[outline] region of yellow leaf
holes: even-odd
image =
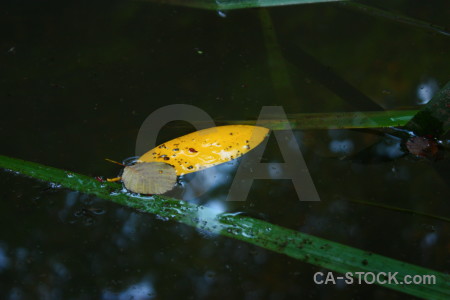
[[[268,134],[269,129],[263,127],[244,125],[230,125],[209,128],[191,133],[164,143],[147,152],[138,159],[138,162],[164,162],[174,166],[178,176],[181,175],[194,172],[236,159],[246,153],[260,144]]]

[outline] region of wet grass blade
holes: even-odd
[[[295,108],[301,111],[301,102],[297,99],[290,75],[288,71],[287,63],[284,58],[281,50],[273,23],[268,9],[263,8],[258,10],[258,14],[260,21],[266,50],[267,62],[272,81],[273,88],[275,93],[275,102],[280,102],[285,103],[285,106]]]
[[[154,2],[158,2],[166,4],[174,5],[191,7],[204,9],[217,10],[224,10],[239,9],[261,7],[279,6],[301,4],[309,4],[316,3],[329,2],[348,1],[346,0],[224,0],[222,1],[210,0],[149,0],[143,0],[145,1]]]
[[[340,2],[339,4],[345,7],[353,9],[373,16],[385,18],[393,21],[405,24],[411,26],[424,29],[428,31],[438,33],[450,37],[450,33],[445,27],[433,24],[416,19],[409,17],[396,13],[390,12],[386,10],[381,9],[355,2],[351,1]]]
[[[281,120],[262,120],[260,125],[274,130],[284,130],[289,127],[296,130],[315,129],[344,129],[367,128],[378,128],[398,126],[403,126],[414,117],[418,110],[401,110],[397,111],[385,111],[363,112],[322,113],[312,113],[288,114],[289,124]],[[230,124],[255,125],[257,121],[249,120],[220,120],[215,122],[221,125]]]
[[[395,211],[408,214],[415,215],[423,216],[424,217],[442,221],[446,222],[450,222],[450,218],[443,216],[436,215],[409,209],[407,209],[385,204],[373,202],[361,200],[348,200],[351,202],[364,205],[371,206],[384,209],[391,211]]]
[[[55,183],[67,188],[99,197],[147,213],[155,214],[167,219],[177,221],[185,224],[214,234],[218,234],[246,242],[321,267],[340,273],[353,272],[368,272],[389,274],[387,272],[397,273],[396,278],[399,282],[405,281],[405,276],[428,275],[435,279],[435,284],[399,284],[387,283],[381,285],[407,294],[430,299],[450,299],[450,276],[442,273],[368,252],[271,224],[261,220],[230,213],[219,213],[213,209],[207,207],[199,206],[183,201],[163,196],[144,197],[121,192],[121,184],[109,182],[100,182],[91,177],[0,155],[0,167],[45,181]],[[386,280],[388,276],[381,276],[380,280]]]
[[[283,53],[287,60],[298,70],[306,74],[311,79],[319,83],[324,87],[339,97],[344,101],[355,111],[384,111],[383,107],[381,106],[346,80],[331,68],[326,65],[313,55],[302,49],[302,47],[295,42],[284,40],[280,40],[280,42],[284,47]]]

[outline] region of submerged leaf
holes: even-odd
[[[409,139],[406,143],[406,147],[409,152],[414,155],[421,157],[427,157],[431,159],[436,158],[436,156],[438,152],[438,146],[437,141],[433,139],[428,137],[418,136],[414,136]]]
[[[191,133],[164,143],[147,152],[138,159],[138,162],[164,162],[175,167],[177,175],[181,175],[194,172],[233,160],[245,154],[260,144],[268,134],[269,129],[263,127],[244,125],[230,125],[209,128]]]
[[[176,182],[176,173],[174,167],[168,164],[160,162],[153,162],[149,163],[138,163],[134,165],[125,167],[122,177],[122,180],[126,188],[132,192],[144,194],[162,194],[172,189]]]

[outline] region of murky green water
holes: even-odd
[[[136,136],[142,123],[155,110],[168,104],[190,104],[199,107],[215,119],[256,119],[263,106],[281,105],[287,113],[349,111],[359,109],[354,104],[369,98],[385,109],[411,107],[426,102],[448,79],[450,44],[448,37],[334,5],[323,4],[269,9],[273,27],[261,23],[262,13],[255,9],[227,12],[223,15],[216,12],[130,1],[44,1],[9,1],[0,5],[0,80],[2,111],[0,132],[2,139],[1,154],[41,163],[89,175],[112,177],[119,172],[118,166],[103,161],[105,157],[118,160],[135,155]],[[49,184],[0,171],[0,299],[289,299],[302,297],[316,299],[407,299],[411,297],[378,286],[360,285],[315,285],[312,277],[320,268],[231,239],[208,235],[191,228],[68,190],[51,188]],[[449,226],[446,222],[350,202],[356,200],[371,201],[446,216],[449,211],[449,159],[433,162],[407,157],[392,159],[399,152],[397,143],[379,148],[380,155],[361,161],[347,158],[378,141],[380,137],[370,133],[345,130],[312,130],[294,132],[321,200],[316,203],[300,201],[290,180],[257,180],[245,202],[225,202],[237,164],[221,166],[203,175],[204,180],[214,178],[214,189],[193,200],[196,187],[187,183],[180,189],[184,199],[231,212],[240,211],[282,226],[428,268],[449,273]],[[440,25],[450,26],[445,14],[449,7],[445,1],[434,1],[433,5],[415,1],[385,1],[385,8]],[[287,61],[271,60],[265,37],[272,27],[282,51],[290,52]],[[282,162],[275,138],[270,138],[263,162]],[[193,129],[166,126],[158,137],[160,142],[185,134]],[[278,81],[273,70],[287,69],[291,85]]]

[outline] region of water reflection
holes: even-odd
[[[428,248],[435,245],[437,241],[438,237],[438,234],[435,232],[430,232],[432,233],[427,233],[423,238],[421,244],[422,247],[424,248]]]
[[[132,284],[121,291],[117,292],[114,292],[110,290],[103,290],[101,299],[106,300],[128,300],[132,299],[139,300],[154,299],[156,296],[154,285],[150,279],[144,279],[137,283]]]
[[[416,104],[420,104],[422,105],[427,103],[431,100],[435,93],[439,90],[439,86],[437,81],[433,78],[429,78],[429,79],[422,81],[417,87],[416,95],[418,99]]]
[[[232,177],[231,174],[237,170],[239,158],[230,162],[226,163],[194,173],[181,176],[179,180],[180,184],[171,191],[165,194],[171,197],[188,201],[198,204],[211,199],[211,195],[213,195],[220,189],[231,184]]]
[[[348,139],[344,139],[346,140],[334,140],[330,142],[329,148],[331,152],[342,154],[348,154],[352,152],[354,148],[354,145],[352,141]]]
[[[401,141],[399,138],[393,137],[389,137],[391,138],[386,138],[376,145],[375,150],[378,155],[382,157],[386,157],[392,159],[400,157],[404,155],[404,151],[401,148]]]
[[[197,218],[205,223],[201,224],[208,230],[203,230],[199,227],[197,230],[203,237],[208,238],[212,238],[218,235],[221,229],[222,229],[217,219],[217,215],[224,213],[226,210],[226,206],[224,201],[216,200],[218,199],[214,199],[209,201],[204,205],[208,207],[208,209],[204,209],[200,208],[197,212]]]
[[[1,245],[0,246],[0,272],[5,270],[9,267],[10,263],[10,260],[7,255],[7,250],[6,252],[5,246]]]
[[[166,104],[187,103],[197,105],[215,117],[226,119],[252,119],[261,106],[279,104],[293,112],[343,111],[348,108],[340,98],[324,89],[319,76],[311,82],[307,69],[288,69],[299,97],[274,100],[270,73],[260,27],[254,10],[244,10],[228,15],[197,10],[122,1],[115,3],[92,2],[87,6],[76,1],[63,5],[55,0],[35,4],[10,1],[2,20],[5,38],[2,69],[9,74],[2,77],[4,100],[8,109],[4,116],[2,153],[91,175],[111,175],[110,165],[101,163],[104,157],[121,157],[132,151],[137,128],[150,112]],[[401,294],[373,286],[319,287],[312,282],[312,275],[320,268],[237,241],[183,225],[64,189],[41,193],[47,184],[1,171],[0,288],[1,299],[238,299],[329,299],[402,298]],[[299,201],[291,184],[280,180],[255,181],[248,200],[243,203],[224,202],[236,168],[231,164],[216,167],[181,180],[178,198],[209,206],[215,213],[200,211],[192,213],[213,228],[215,215],[221,212],[253,209],[255,218],[261,215],[270,222],[422,266],[448,272],[448,224],[411,215],[352,204],[348,200],[359,199],[418,209],[437,214],[448,211],[448,185],[429,166],[400,159],[376,166],[323,158],[367,147],[374,142],[370,135],[355,136],[343,131],[333,130],[333,136],[323,131],[295,131],[295,135],[322,199],[314,204]],[[333,7],[308,5],[272,9],[275,31],[285,40],[299,41],[321,60],[377,102],[383,104],[380,86],[388,86],[393,108],[412,105],[411,90],[421,104],[428,102],[436,91],[436,79],[446,78],[444,40],[379,20],[355,23],[354,15]],[[401,155],[398,141],[379,146],[378,151],[391,157]],[[379,55],[385,44],[395,45],[395,49],[409,49],[408,55],[418,62],[411,64],[402,51],[388,51],[389,59]],[[414,9],[406,2],[398,8],[433,19],[438,11]],[[335,33],[348,27],[357,29],[351,39]],[[354,49],[355,40],[360,47],[357,56],[348,55],[347,49]],[[414,84],[424,71],[433,72],[418,85]],[[55,79],[65,86],[65,90],[49,87]],[[439,230],[435,233],[421,227],[423,222]],[[278,170],[269,167],[272,176],[276,178]],[[106,213],[100,215],[90,208],[101,209]],[[319,24],[314,16],[324,17]]]
[[[60,220],[71,224],[80,223],[86,226],[90,226],[94,224],[97,217],[104,214],[106,212],[102,208],[98,207],[92,205],[92,197],[88,195],[79,193],[79,192],[70,191],[66,193],[64,208],[58,211],[58,215]]]
[[[354,148],[354,144],[353,140],[349,137],[349,132],[346,130],[328,130],[328,134],[331,139],[329,143],[329,150],[334,153],[341,155],[343,155],[341,154],[347,155],[353,152]]]
[[[59,277],[59,278],[66,279],[66,280],[70,279],[71,275],[69,270],[65,265],[58,261],[54,261],[51,263],[51,267],[55,275]]]

